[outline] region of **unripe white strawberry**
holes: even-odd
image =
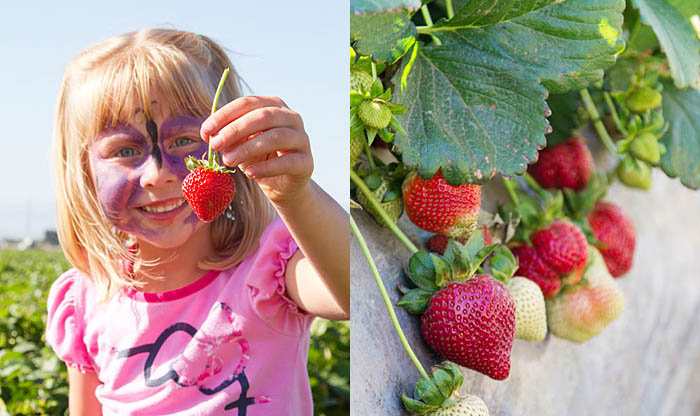
[[[556,297],[546,300],[548,323],[551,332],[560,337],[579,343],[586,341],[599,333],[623,311],[625,302],[624,295],[607,269],[603,258],[599,251],[592,246],[588,248],[591,256],[591,262],[585,272],[583,281],[573,286],[565,288]]]
[[[489,414],[488,408],[482,399],[474,395],[467,395],[449,407],[439,409],[432,414],[435,416],[488,416]]]
[[[547,333],[547,317],[544,298],[541,290],[535,282],[527,278],[517,276],[510,279],[506,285],[514,299],[516,310],[515,337],[521,339],[531,341],[540,341],[544,339]]]

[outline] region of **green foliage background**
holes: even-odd
[[[70,267],[60,251],[30,250],[26,251],[0,250],[0,416],[11,415],[68,415],[68,384],[66,368],[45,342],[44,331],[46,320],[46,300],[51,283],[64,271]],[[321,416],[349,415],[349,323],[317,319],[313,324],[308,367],[314,400],[315,414]]]

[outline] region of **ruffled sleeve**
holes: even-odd
[[[46,331],[46,337],[47,341],[59,358],[71,367],[77,368],[80,372],[95,371],[92,362],[89,357],[83,338],[84,330],[84,321],[80,311],[77,294],[78,290],[76,281],[79,277],[79,271],[72,269],[62,275],[52,284],[47,301],[48,317]]]
[[[254,255],[254,259],[247,277],[246,284],[249,290],[250,297],[253,308],[259,317],[263,319],[272,329],[287,335],[296,335],[308,329],[314,317],[300,308],[286,295],[285,273],[288,261],[298,250],[297,244],[287,229],[281,218],[277,217],[267,226],[260,239],[260,246]]]

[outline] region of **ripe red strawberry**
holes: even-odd
[[[559,189],[568,188],[575,190],[580,190],[586,187],[590,178],[594,165],[592,155],[581,138],[573,137],[565,142],[552,148],[546,148],[539,152],[539,158],[537,162],[529,167],[528,171],[542,187],[549,189],[555,188]]]
[[[439,170],[433,177],[427,180],[421,179],[416,172],[409,173],[404,182],[402,188],[404,203],[404,208],[411,221],[424,230],[444,235],[450,238],[467,238],[475,229],[481,203],[481,189],[479,185],[466,184],[454,186],[448,184]]]
[[[603,243],[606,247],[598,248],[604,259],[609,271],[613,277],[618,277],[625,274],[631,269],[633,260],[636,241],[636,234],[634,224],[627,214],[618,206],[612,203],[603,201],[598,201],[588,216],[588,220],[596,239]]]
[[[235,183],[233,178],[229,173],[208,169],[205,167],[198,167],[187,175],[182,184],[182,188],[184,196],[193,209],[196,214],[202,221],[211,222],[224,212],[233,199],[235,191]]]
[[[425,340],[439,355],[462,366],[478,371],[496,380],[502,380],[508,377],[510,369],[510,356],[515,329],[515,306],[512,296],[506,287],[491,276],[479,274],[463,282],[454,282],[447,285],[432,296],[421,319],[422,331]]]
[[[579,282],[585,269],[588,258],[588,244],[584,233],[574,224],[565,220],[556,220],[546,228],[537,231],[529,238],[533,246],[521,246],[513,249],[513,253],[518,257],[519,265],[517,275],[527,277],[536,282],[541,288],[546,299],[558,294],[562,283],[573,284]]]

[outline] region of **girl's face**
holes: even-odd
[[[184,161],[189,154],[199,158],[207,151],[207,143],[201,140],[199,132],[203,119],[197,119],[190,116],[180,116],[161,111],[157,101],[153,105],[154,120],[147,118],[143,112],[138,112],[126,123],[102,131],[89,145],[89,156],[91,172],[96,187],[97,197],[106,216],[118,229],[133,235],[136,239],[160,248],[173,248],[181,246],[205,223],[199,220],[183,196],[181,183],[189,172]]]

